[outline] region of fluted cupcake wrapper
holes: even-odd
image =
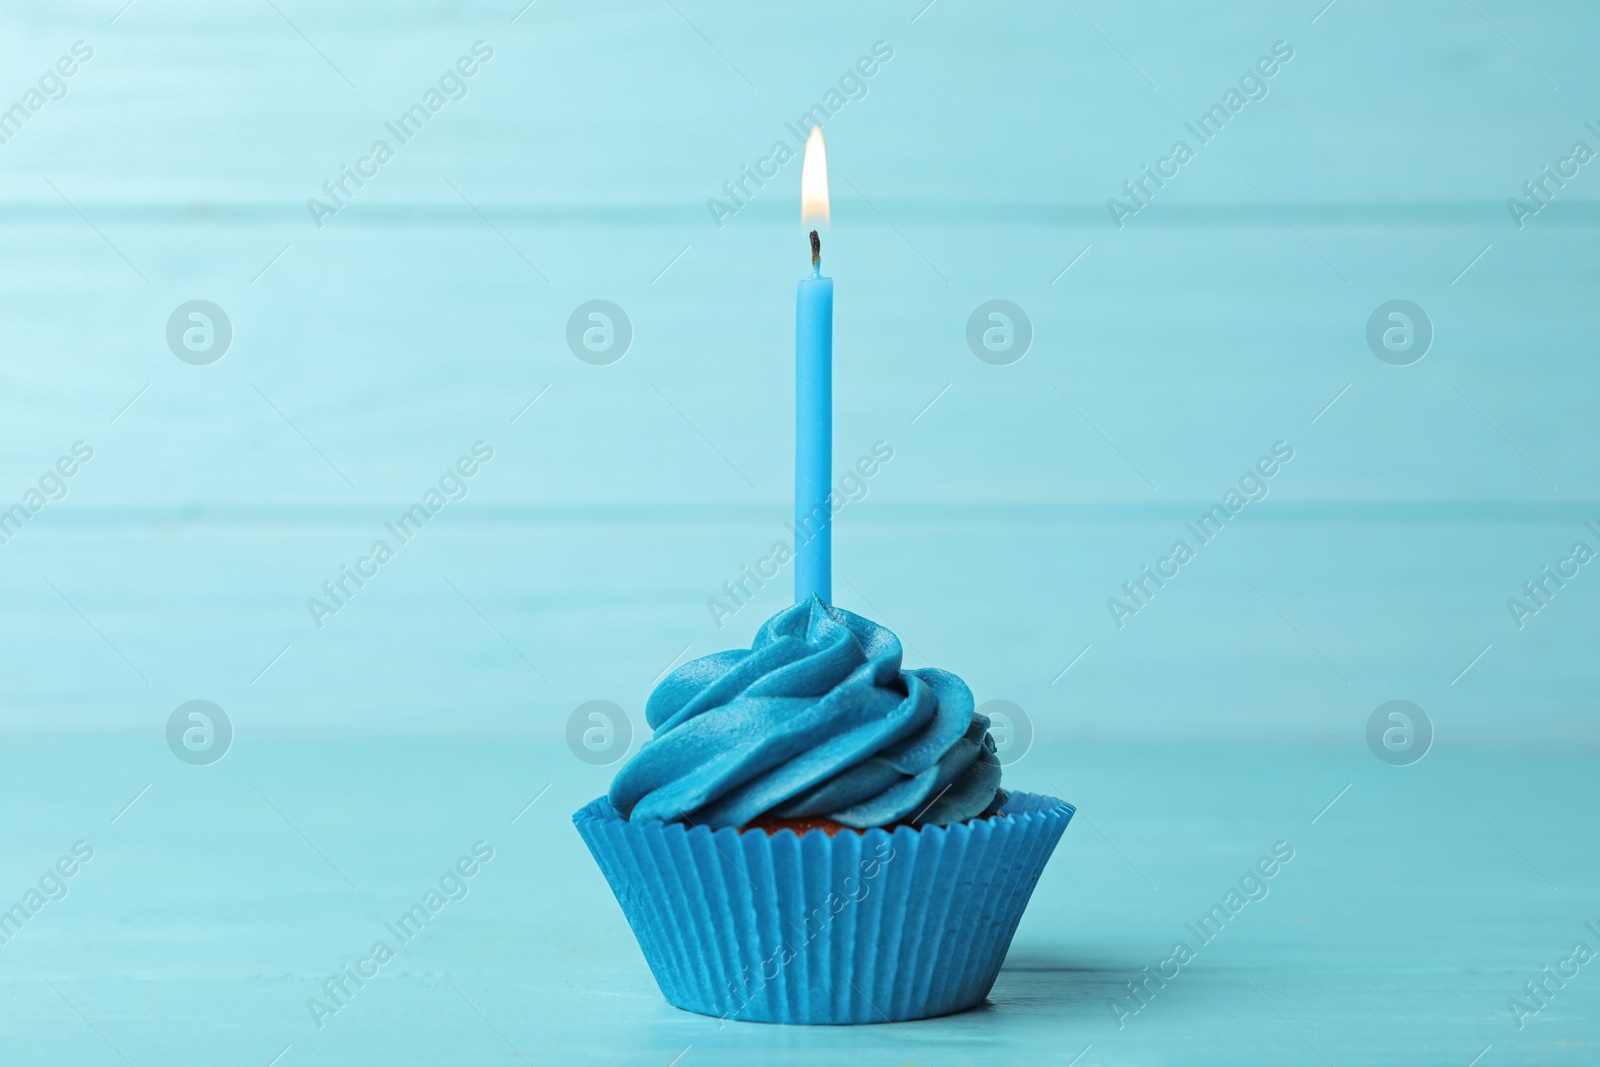
[[[743,1021],[828,1024],[898,1021],[946,1014],[975,1006],[990,992],[1030,895],[1075,808],[1056,798],[1013,792],[997,815],[944,826],[809,833],[719,830],[656,821],[628,822],[602,796],[575,813],[574,821],[617,897],[664,997],[680,1009]]]

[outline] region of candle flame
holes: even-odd
[[[825,148],[820,127],[813,126],[808,137],[804,154],[801,179],[801,203],[802,223],[809,224],[815,222],[826,224],[830,219],[829,197]]]

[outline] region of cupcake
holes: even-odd
[[[871,1023],[928,1017],[970,1008],[988,996],[1033,887],[1075,809],[1062,800],[1003,790],[995,745],[964,681],[940,669],[902,670],[901,641],[887,628],[813,598],[781,611],[762,626],[750,649],[729,650],[686,663],[664,679],[647,700],[646,715],[654,735],[617,775],[608,794],[583,807],[573,818],[624,911],[664,997],[679,1008],[732,1020],[802,1023]]]

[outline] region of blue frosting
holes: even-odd
[[[649,696],[645,712],[654,736],[619,772],[608,795],[617,811],[632,820],[684,820],[695,825],[740,827],[759,817],[822,817],[860,829],[907,820],[939,826],[989,813],[999,805],[1000,768],[986,717],[975,712],[972,692],[958,676],[937,669],[901,670],[902,644],[889,629],[813,598],[781,611],[763,624],[750,649],[729,650],[690,661],[671,673]]]

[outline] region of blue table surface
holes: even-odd
[[[1127,1063],[1439,1064],[1496,1063],[1593,1063],[1600,1054],[1600,984],[1585,966],[1520,1027],[1507,1002],[1583,943],[1599,950],[1600,855],[1590,814],[1600,798],[1591,760],[1561,754],[1487,753],[1442,745],[1413,767],[1383,766],[1365,750],[1241,744],[1039,746],[1005,770],[1013,787],[1059,794],[1080,806],[1036,891],[988,1004],[964,1015],[897,1025],[805,1028],[719,1022],[674,1009],[660,997],[616,903],[570,822],[570,814],[605,788],[611,771],[575,762],[563,746],[525,742],[265,742],[240,740],[224,760],[208,767],[183,766],[157,743],[33,740],[10,743],[4,891],[18,896],[78,840],[94,855],[0,951],[0,1058],[10,1063],[254,1064],[445,1063],[707,1063],[852,1061],[888,1065]],[[411,942],[402,945],[387,928],[480,841],[494,854]],[[1281,841],[1294,856],[1208,945],[1188,930]],[[382,938],[397,955],[319,1027],[307,1001]],[[1131,1016],[1125,985],[1170,955],[1181,939],[1196,958]]]
[[[1600,1062],[1595,965],[1585,966],[1519,1027],[1507,1002],[1583,942],[1600,951],[1595,811],[1600,580],[1586,563],[1519,620],[1507,604],[1583,543],[1600,551],[1599,173],[1587,162],[1519,225],[1506,201],[1600,133],[1599,7],[1472,0],[1021,5],[665,2],[254,3],[76,0],[0,11],[0,514],[80,442],[94,453],[0,548],[0,906],[10,906],[80,839],[95,856],[0,949],[0,1064],[727,1062],[1472,1064]],[[985,1009],[947,1020],[846,1030],[725,1027],[668,1008],[567,816],[610,780],[568,749],[568,719],[586,700],[616,701],[642,743],[644,697],[673,663],[742,644],[790,598],[787,569],[719,620],[708,606],[785,536],[792,488],[793,284],[806,270],[796,159],[719,221],[707,207],[878,44],[890,52],[826,121],[834,216],[824,255],[837,284],[835,458],[841,470],[881,442],[894,452],[836,519],[835,601],[894,627],[912,667],[940,666],[1021,709],[1037,740],[1006,780],[1080,804]],[[305,1003],[479,839],[496,855],[433,924],[320,1030]],[[1110,1004],[1280,839],[1296,858],[1167,989],[1119,1028]],[[464,489],[331,617],[307,607],[479,441],[494,452]],[[1106,206],[1281,42],[1294,56],[1119,229]],[[1108,607],[1279,443],[1294,451],[1253,500],[1130,617]],[[176,760],[163,733],[175,707],[200,698],[226,709],[233,748],[211,767]],[[1386,766],[1365,741],[1373,709],[1396,698],[1423,708],[1436,740],[1421,763]],[[581,362],[565,340],[569,316],[593,298],[624,307],[634,338],[620,362]],[[1434,336],[1421,361],[1395,367],[1368,347],[1368,317],[1397,297],[1422,306]],[[967,319],[995,298],[1020,305],[1034,333],[1026,357],[1003,367],[974,358]],[[173,310],[198,298],[222,307],[234,336],[219,362],[181,362],[166,339]],[[403,144],[387,129],[479,43],[491,54]],[[390,137],[395,155],[318,225],[306,202]]]

